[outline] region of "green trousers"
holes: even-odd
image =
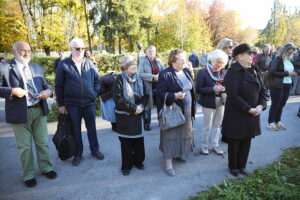
[[[13,124],[12,125],[14,132],[18,149],[20,154],[20,158],[23,169],[23,173],[22,177],[24,181],[32,179],[35,177],[34,157],[32,149],[32,141],[34,141],[36,149],[38,164],[39,169],[43,173],[49,172],[54,169],[50,161],[49,155],[48,142],[47,117],[43,115],[41,108],[32,108],[28,109],[27,116],[27,123]]]

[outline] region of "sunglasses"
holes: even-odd
[[[77,51],[81,51],[79,50],[83,51],[86,49],[84,48],[76,47],[72,47]]]
[[[233,46],[229,46],[226,48],[233,49]]]

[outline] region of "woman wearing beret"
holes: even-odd
[[[118,134],[121,145],[122,166],[121,169],[124,176],[129,175],[130,171],[133,166],[141,170],[144,170],[143,162],[145,158],[143,123],[142,116],[144,109],[148,102],[149,97],[145,93],[146,88],[140,76],[138,75],[137,70],[136,61],[134,57],[130,56],[123,56],[120,60],[120,67],[122,72],[116,79],[113,86],[113,98],[115,103],[116,123],[116,131]]]
[[[229,140],[228,147],[228,152],[229,170],[232,175],[237,177],[239,173],[247,175],[246,166],[252,138],[261,134],[260,123],[260,114],[266,107],[266,92],[261,81],[258,70],[252,66],[252,53],[248,44],[239,44],[233,51],[233,58],[224,79],[227,96],[223,121],[222,126],[222,134],[226,136]]]

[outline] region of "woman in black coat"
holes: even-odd
[[[226,136],[229,140],[228,149],[229,168],[232,175],[236,176],[240,173],[245,175],[248,172],[245,170],[251,143],[251,139],[261,134],[260,123],[260,114],[266,107],[266,92],[261,81],[258,70],[251,66],[252,60],[252,53],[250,52],[250,48],[248,44],[241,44],[234,49],[233,56],[235,62],[231,64],[225,76],[224,80],[227,96],[223,121],[222,126],[222,134]]]
[[[134,166],[141,170],[145,169],[144,168],[143,162],[145,158],[144,142],[143,125],[142,114],[146,105],[147,105],[149,97],[145,93],[146,88],[141,78],[137,72],[137,68],[135,58],[131,56],[125,56],[120,59],[120,67],[122,72],[117,78],[113,86],[113,98],[115,103],[116,123],[116,131],[118,134],[121,145],[122,164],[121,168],[123,175],[129,175],[131,168]]]

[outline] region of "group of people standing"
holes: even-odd
[[[105,156],[101,153],[97,137],[95,101],[100,94],[102,118],[112,123],[112,130],[116,132],[120,141],[122,162],[121,169],[123,175],[129,175],[131,169],[135,167],[140,170],[144,170],[145,151],[144,142],[145,131],[151,131],[151,109],[155,107],[158,114],[165,107],[177,105],[180,109],[184,118],[184,123],[174,128],[166,130],[160,130],[160,142],[159,147],[165,161],[165,173],[169,176],[176,176],[173,161],[186,162],[195,145],[193,129],[196,111],[196,99],[202,107],[203,118],[201,146],[200,153],[206,155],[210,154],[210,145],[216,154],[223,155],[224,151],[219,147],[220,131],[228,145],[228,165],[230,173],[237,177],[239,173],[247,175],[246,165],[252,138],[261,134],[260,119],[261,112],[266,109],[268,94],[261,65],[269,65],[268,70],[269,87],[272,101],[270,110],[268,127],[272,130],[286,129],[281,121],[282,110],[287,100],[292,82],[292,77],[297,75],[291,58],[296,48],[293,44],[289,43],[283,46],[276,57],[271,61],[260,54],[253,63],[255,53],[247,43],[235,45],[232,40],[225,38],[221,40],[217,48],[205,56],[205,65],[198,73],[194,83],[194,73],[190,70],[192,65],[187,62],[187,55],[183,50],[177,49],[172,50],[168,57],[168,68],[156,57],[156,48],[152,46],[147,47],[145,56],[139,57],[139,65],[134,57],[128,55],[120,58],[120,74],[111,73],[100,77],[92,60],[84,56],[85,48],[83,40],[75,37],[70,43],[71,56],[59,61],[56,68],[55,87],[55,92],[60,114],[68,114],[71,120],[76,149],[72,164],[77,167],[82,161],[83,148],[81,124],[83,118],[87,129],[87,133],[91,155],[99,160],[103,160]],[[26,42],[18,42],[13,45],[14,58],[11,63],[2,64],[0,68],[0,97],[5,97],[6,121],[12,124],[16,138],[23,170],[23,180],[26,186],[31,187],[36,185],[32,147],[32,138],[35,140],[39,167],[43,174],[52,179],[57,176],[50,161],[47,138],[47,116],[48,110],[46,100],[52,96],[52,90],[46,81],[42,67],[31,62],[31,48]],[[211,134],[212,143],[208,142]],[[197,100],[196,93],[201,96]]]

